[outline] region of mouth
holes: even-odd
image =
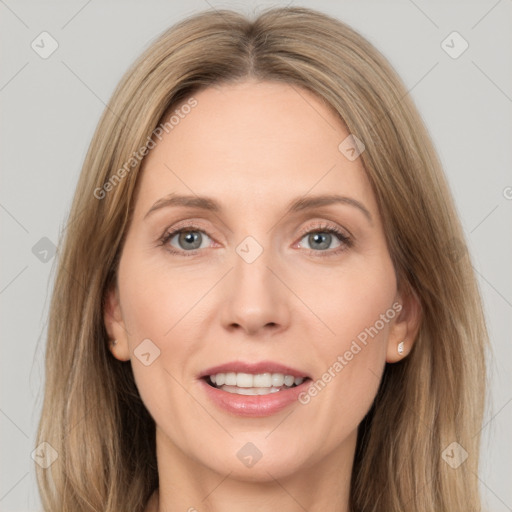
[[[311,379],[305,376],[297,376],[290,374],[265,372],[256,374],[239,372],[220,372],[201,377],[209,386],[229,393],[241,395],[268,395],[274,393],[278,393],[298,386]]]
[[[238,360],[211,367],[203,371],[198,377],[206,398],[219,408],[226,412],[239,417],[263,417],[275,414],[296,403],[301,392],[305,391],[312,381],[311,376],[301,370],[292,367],[275,361],[266,361],[252,362]]]

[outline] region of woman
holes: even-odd
[[[165,32],[138,60],[121,81],[99,123],[82,170],[62,247],[50,314],[46,360],[46,389],[37,443],[47,442],[59,455],[51,466],[36,469],[45,511],[141,511],[206,510],[355,511],[481,511],[477,477],[480,428],[484,404],[486,329],[477,287],[453,200],[428,134],[402,82],[382,55],[365,39],[343,23],[314,10],[293,7],[269,9],[252,22],[234,11],[205,12],[188,18]]]

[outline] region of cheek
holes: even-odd
[[[386,339],[395,312],[392,308],[396,295],[396,280],[393,265],[386,251],[382,250],[369,256],[352,258],[346,266],[341,265],[338,269],[333,268],[328,272],[318,272],[314,279],[315,287],[311,288],[311,277],[303,277],[302,295],[315,313],[325,326],[322,345],[330,355],[349,350],[353,340],[358,340],[363,344],[367,341],[368,352],[372,351],[369,340],[381,340]]]
[[[322,363],[317,365],[320,369],[315,376],[315,382],[300,400],[305,405],[310,404],[320,419],[324,413],[331,416],[324,421],[330,421],[334,418],[349,431],[359,423],[369,408],[376,394],[385,364],[388,334],[398,312],[393,307],[396,295],[396,280],[393,265],[386,252],[356,262],[350,267],[316,281],[322,287],[323,293],[309,294],[312,308],[326,326],[323,337],[312,345],[315,358]]]
[[[127,241],[119,267],[119,285],[123,318],[125,323],[132,366],[137,386],[143,398],[149,389],[155,390],[160,387],[158,375],[162,373],[163,367],[162,361],[165,356],[164,344],[165,334],[172,328],[173,316],[178,301],[176,294],[168,293],[164,296],[161,292],[162,283],[156,278],[156,274],[147,263],[139,258]]]
[[[200,277],[199,273],[190,267],[172,268],[162,248],[151,248],[148,255],[137,249],[137,241],[127,241],[124,257],[121,260],[119,274],[123,311],[131,341],[136,345],[141,337],[154,339],[167,344],[172,341],[173,333],[181,327],[181,322],[186,322],[190,311],[212,285],[205,276]]]
[[[193,372],[187,362],[194,361],[195,354],[200,348],[194,340],[198,333],[190,322],[199,308],[194,306],[212,285],[206,278],[200,279],[197,274],[189,271],[170,272],[161,262],[166,260],[162,257],[155,261],[130,251],[128,243],[126,253],[121,260],[119,271],[119,283],[123,315],[125,320],[135,382],[143,402],[157,424],[166,425],[166,431],[176,436],[186,422],[184,417],[181,421],[169,422],[169,411],[172,403],[174,417],[179,417],[184,411],[190,415],[197,415],[198,421],[204,421],[204,410],[190,410],[190,399],[183,387],[189,389]]]

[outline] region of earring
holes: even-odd
[[[402,355],[404,351],[404,341],[403,341],[399,343],[397,348],[398,354]]]
[[[117,344],[117,340],[111,340],[110,343],[112,345],[116,345]]]

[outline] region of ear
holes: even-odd
[[[107,292],[105,297],[103,315],[105,325],[109,338],[109,349],[115,358],[121,361],[126,361],[130,360],[130,353],[128,341],[128,332],[125,325],[120,305],[119,296],[119,292],[117,284],[113,284]]]
[[[409,354],[416,339],[420,327],[422,314],[421,303],[415,291],[409,285],[405,285],[402,291],[397,292],[395,300],[396,308],[394,308],[398,313],[390,327],[387,350],[386,362],[393,363],[400,361]],[[399,353],[399,344],[403,341],[402,349],[402,353]]]

